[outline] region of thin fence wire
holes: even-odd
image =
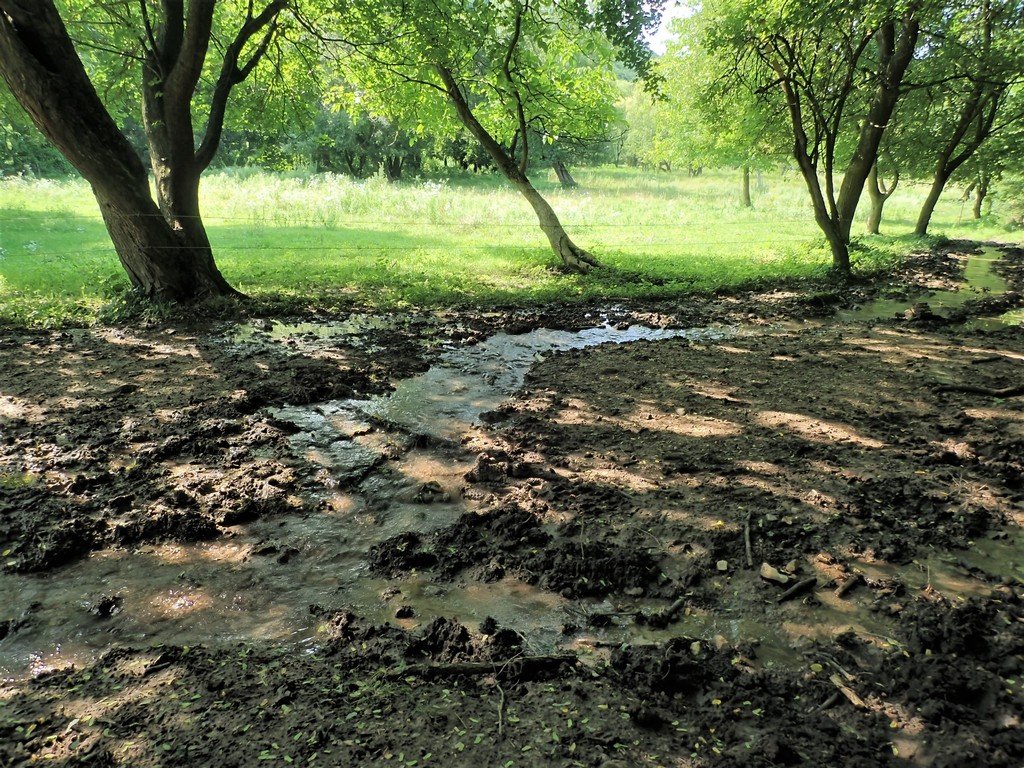
[[[539,229],[540,225],[535,222],[467,222],[456,219],[442,221],[418,219],[347,219],[328,216],[317,218],[294,218],[282,213],[278,218],[291,226],[348,227],[352,225],[365,226],[405,226],[521,228]],[[669,230],[690,228],[693,223],[669,224],[646,224],[627,222],[578,222],[563,219],[562,226],[576,228],[624,228]],[[0,225],[14,222],[61,223],[71,220],[85,221],[102,226],[101,218],[80,214],[68,213],[57,216],[40,217],[35,215],[15,216],[0,216]],[[274,226],[275,214],[263,217],[250,217],[207,215],[197,216],[180,216],[179,219],[195,218],[205,221],[225,221],[242,222],[257,226]],[[807,217],[784,217],[772,216],[769,221],[751,219],[750,224],[775,224],[780,222],[807,223]],[[161,214],[127,214],[125,218],[163,218]],[[743,219],[730,221],[732,225],[745,223]]]

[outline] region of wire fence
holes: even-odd
[[[178,216],[177,219],[199,219],[205,222],[216,221],[242,222],[257,226],[266,226],[268,222],[277,219],[287,221],[290,226],[333,226],[337,227],[390,225],[399,226],[474,227],[515,228],[540,229],[538,222],[483,221],[407,219],[350,219],[329,215],[312,218],[299,218],[284,214],[269,214],[262,216],[229,216],[204,214],[200,216]],[[589,228],[684,229],[691,228],[696,222],[674,224],[670,223],[606,222],[584,222],[568,219],[561,221],[565,228]],[[0,216],[0,225],[13,222],[62,223],[71,220],[86,221],[93,224],[103,225],[100,216],[70,213],[40,218],[38,215]],[[746,221],[761,226],[783,222],[808,224],[813,222],[807,217],[794,216],[786,217],[772,215],[769,220],[759,219]],[[162,214],[125,214],[124,218],[164,218]],[[744,223],[743,219],[731,220],[730,224]],[[706,223],[708,217],[702,217],[699,222]]]

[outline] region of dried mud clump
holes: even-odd
[[[491,582],[510,575],[568,597],[600,596],[615,592],[641,593],[660,577],[659,565],[647,550],[614,542],[576,538],[555,540],[541,525],[536,515],[512,503],[483,514],[466,513],[454,524],[436,533],[426,543],[415,533],[402,533],[371,549],[370,566],[375,573],[393,577],[419,569],[432,569],[444,578],[452,578],[465,570],[474,570],[476,577]]]

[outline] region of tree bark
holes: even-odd
[[[563,189],[575,189],[579,186],[570,173],[564,162],[560,160],[556,160],[553,165],[556,175]]]
[[[401,180],[403,162],[401,158],[392,156],[385,159],[383,164],[386,177],[391,182],[396,182]]]
[[[559,257],[565,267],[584,274],[600,264],[594,257],[574,243],[565,231],[557,215],[543,196],[539,193],[508,152],[484,127],[476,118],[453,74],[445,66],[437,65],[436,70],[442,81],[446,95],[454,107],[460,120],[489,154],[498,168],[523,196],[533,209],[554,253]]]
[[[819,177],[819,145],[812,150],[806,129],[801,95],[787,66],[792,63],[772,59],[772,52],[764,56],[779,77],[779,84],[785,95],[794,137],[794,154],[811,196],[816,221],[826,237],[832,253],[834,269],[846,275],[850,270],[849,248],[853,220],[867,179],[877,159],[880,143],[900,95],[900,85],[913,56],[920,29],[919,20],[912,14],[898,23],[891,21],[882,24],[875,32],[874,39],[878,52],[877,76],[878,84],[871,99],[866,118],[861,125],[856,147],[845,169],[838,196],[834,195],[833,161],[840,123],[837,116],[832,124],[818,125],[819,130],[826,132],[824,158],[825,189]]]
[[[871,202],[871,209],[867,222],[867,233],[872,234],[880,234],[880,226],[883,215],[884,206],[895,190],[899,182],[900,175],[898,171],[895,172],[892,183],[887,188],[880,179],[876,162],[870,171],[867,182],[867,188]]]
[[[191,243],[186,230],[166,221],[152,199],[144,166],[101,102],[83,66],[52,0],[0,0],[0,73],[33,122],[90,184],[119,259],[135,288],[146,297],[159,300],[186,301],[234,292],[218,271],[207,246]]]
[[[915,229],[915,235],[922,236],[927,234],[934,211],[945,185],[957,169],[961,167],[991,135],[1000,104],[1009,87],[1009,82],[990,81],[983,77],[978,77],[973,84],[971,92],[962,107],[957,124],[945,145],[941,149],[936,161],[932,185],[920,212]],[[994,23],[989,2],[982,2],[982,40],[978,56],[983,62],[991,55]]]
[[[882,138],[891,118],[900,95],[900,87],[907,69],[912,61],[920,29],[920,22],[914,16],[900,24],[901,35],[897,36],[897,25],[893,23],[883,24],[876,34],[876,40],[880,55],[879,83],[872,100],[867,117],[862,124],[857,146],[844,174],[837,203],[838,217],[843,238],[849,243],[854,218],[867,177],[876,163]]]
[[[946,171],[944,167],[939,167],[934,175],[933,180],[919,214],[915,229],[915,235],[923,237],[927,234],[935,208],[951,173]]]
[[[745,208],[752,208],[750,168],[749,165],[744,165],[742,169],[742,181],[741,202],[741,206]]]
[[[977,220],[982,218],[984,202],[988,194],[989,180],[986,175],[982,175],[979,180],[975,188],[974,202],[973,207],[973,218]]]

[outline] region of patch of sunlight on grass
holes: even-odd
[[[361,181],[331,174],[300,176],[233,168],[208,174],[202,186],[204,216],[220,267],[232,284],[258,298],[316,308],[480,305],[572,300],[656,299],[770,281],[822,277],[830,259],[810,212],[803,183],[795,172],[765,174],[753,184],[754,209],[740,207],[738,171],[710,171],[699,177],[622,168],[579,169],[579,189],[561,190],[551,172],[538,171],[537,182],[576,241],[615,269],[579,276],[559,272],[529,206],[495,175],[469,175],[442,181],[411,180],[393,184],[379,177]],[[109,298],[123,292],[127,283],[85,181],[0,179],[0,320],[39,325],[94,321]],[[890,267],[904,255],[931,242],[909,237],[926,187],[903,183],[888,204],[883,237],[863,237],[854,256],[855,268],[865,272]],[[1009,233],[1000,225],[999,210],[977,223],[952,188],[936,210],[933,232],[952,237],[1021,241],[1021,233]]]

